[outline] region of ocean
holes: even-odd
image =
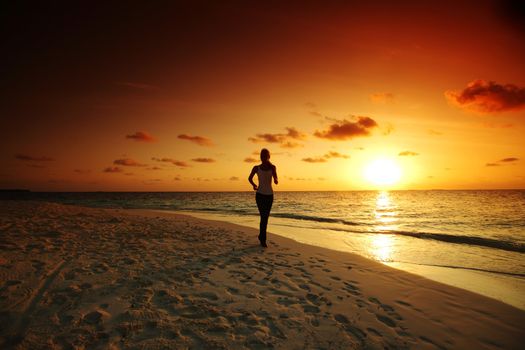
[[[359,254],[396,268],[492,297],[525,310],[525,190],[431,190],[422,191],[276,192],[268,229],[271,243],[271,233],[282,235],[300,242]],[[96,207],[119,208],[134,208],[181,212],[203,218],[220,220],[258,228],[258,215],[253,192],[173,192],[137,193],[123,192],[55,193],[31,192],[18,194],[14,197]]]

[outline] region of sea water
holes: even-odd
[[[301,242],[359,254],[391,266],[492,297],[525,310],[525,190],[467,190],[463,191],[433,190],[429,191],[389,191],[276,192],[268,229],[271,243],[271,233],[279,234]],[[227,221],[258,228],[258,214],[253,192],[162,192],[148,193],[99,192],[95,193],[33,193],[24,195],[31,198],[98,207],[151,209],[184,212],[199,217]]]

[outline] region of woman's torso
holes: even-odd
[[[261,194],[268,195],[272,195],[273,193],[272,183],[273,167],[272,165],[259,165],[257,168],[257,173],[259,185],[258,186],[257,192]]]

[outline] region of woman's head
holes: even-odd
[[[260,158],[262,162],[264,162],[269,161],[270,157],[270,153],[268,149],[264,148],[263,148],[260,153]]]

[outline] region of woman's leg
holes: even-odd
[[[261,244],[266,243],[266,235],[268,220],[273,202],[273,195],[263,195],[256,193],[256,200],[260,215],[260,230],[259,239],[261,242]]]

